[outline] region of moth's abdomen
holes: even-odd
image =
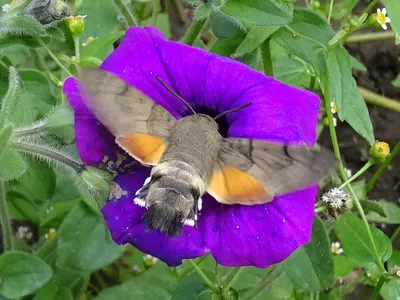
[[[145,204],[148,208],[143,217],[146,226],[150,231],[159,230],[165,233],[169,236],[173,236],[179,233],[182,229],[184,224],[193,226],[196,220],[199,197],[204,191],[204,186],[198,173],[194,168],[185,162],[170,160],[161,163],[153,168],[148,188],[144,187],[144,191],[145,195],[138,194],[139,198],[145,196]]]

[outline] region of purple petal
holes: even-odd
[[[279,141],[287,143],[306,143],[310,145],[315,143],[319,98],[315,94],[288,86],[251,69],[241,63],[176,42],[166,41],[158,29],[133,27],[128,30],[124,41],[106,60],[101,67],[117,75],[146,94],[167,109],[178,118],[188,114],[188,109],[161,86],[155,77],[159,76],[173,89],[185,98],[198,112],[207,111],[221,112],[251,101],[251,106],[228,116],[228,136],[255,138]],[[139,173],[119,176],[117,180],[130,194],[115,202],[110,202],[104,207],[103,212],[114,239],[119,243],[130,242],[143,251],[158,257],[171,265],[178,265],[183,258],[195,257],[210,251],[219,263],[232,266],[249,265],[264,267],[282,260],[310,239],[314,211],[313,207],[316,196],[316,187],[278,197],[270,204],[251,206],[229,206],[218,204],[209,196],[204,197],[204,207],[199,217],[198,230],[187,227],[180,238],[171,240],[158,233],[146,233],[140,218],[144,210],[132,203],[132,195],[143,183],[145,175]],[[118,149],[108,131],[98,123],[82,103],[73,80],[67,80],[64,90],[76,113],[76,134],[78,149],[85,162],[96,164],[105,156],[115,157]]]

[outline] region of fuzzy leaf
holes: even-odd
[[[311,241],[303,247],[296,250],[283,264],[288,275],[296,286],[302,291],[309,292],[317,292],[329,287],[333,284],[334,276],[334,263],[330,248],[330,244],[326,230],[323,224],[319,218],[316,218],[313,225],[313,231]],[[307,276],[303,276],[306,272]]]
[[[222,11],[231,16],[237,18],[245,24],[255,26],[282,26],[290,23],[292,19],[293,9],[293,4],[277,0],[265,0],[261,1],[257,0],[230,0],[222,7]]]
[[[13,129],[11,125],[9,125],[4,128],[0,130],[0,157],[1,157],[9,142],[11,136],[13,132]]]
[[[180,281],[177,287],[172,296],[171,300],[179,300],[190,299],[203,300],[212,299],[213,293],[208,287],[197,273],[193,273]],[[208,278],[215,278],[215,274],[209,271],[204,271]]]
[[[381,214],[376,211],[368,213],[367,217],[369,221],[391,224],[400,224],[400,206],[395,203],[383,200],[382,200],[375,202],[381,207],[384,213],[385,214]],[[386,214],[386,216],[383,215]]]
[[[20,154],[13,150],[9,148],[6,148],[0,157],[0,178],[6,181],[8,181],[16,179],[23,175],[26,170],[26,165]]]
[[[279,56],[274,58],[273,62],[274,74],[275,78],[284,82],[285,83],[301,88],[308,87],[310,83],[311,78],[306,72],[306,68],[305,64],[298,60],[290,57]]]
[[[0,116],[0,128],[6,124],[10,122],[9,117],[16,105],[17,99],[21,91],[21,84],[19,76],[17,70],[13,67],[9,67],[9,84],[7,92],[5,96],[1,99]]]
[[[374,212],[380,216],[380,217],[387,218],[388,216],[384,209],[380,203],[376,201],[366,200],[362,201],[360,201],[361,205],[363,208],[365,213]]]
[[[372,249],[373,248],[364,225],[363,221],[353,214],[351,213],[347,213],[340,218],[334,225],[334,230],[340,241],[344,250],[344,255],[352,262],[361,267],[370,267],[376,264]],[[369,226],[376,245],[379,257],[381,258],[383,262],[387,261],[390,257],[392,253],[392,248],[390,240],[383,232],[372,226]]]
[[[39,258],[30,254],[21,252],[8,252],[0,256],[0,277],[2,281],[0,285],[0,295],[8,298],[15,299],[31,294],[46,283],[51,278],[52,270],[46,263]]]
[[[216,37],[220,39],[228,38],[232,36],[239,30],[244,27],[237,18],[228,15],[222,12],[223,11],[216,10],[211,14],[210,19],[210,24],[213,32]]]

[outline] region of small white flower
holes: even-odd
[[[337,210],[342,209],[346,210],[350,209],[352,205],[351,198],[350,196],[345,193],[342,189],[338,188],[334,188],[322,195],[321,199],[331,207],[332,209]]]
[[[337,111],[337,106],[335,102],[333,101],[331,101],[330,104],[332,114],[335,114]]]
[[[344,168],[344,170],[346,173],[347,178],[350,178],[352,175],[352,170],[348,168]]]
[[[16,234],[17,238],[22,239],[24,239],[26,236],[29,240],[29,236],[28,238],[27,236],[29,232],[29,228],[25,226],[20,226],[20,228],[19,226]]]
[[[7,13],[10,9],[11,8],[10,4],[4,4],[2,7],[2,12]]]
[[[155,264],[158,260],[157,258],[152,256],[148,254],[144,256],[143,259],[146,265],[151,266]]]
[[[56,230],[53,228],[51,228],[48,233],[45,234],[45,239],[50,240],[54,239],[56,236]]]
[[[377,11],[377,15],[376,17],[377,21],[381,26],[384,30],[387,30],[387,24],[391,21],[389,17],[386,16],[387,13],[386,8],[383,8],[382,10],[378,8]]]
[[[90,36],[91,37],[88,37],[86,41],[82,43],[83,48],[84,47],[91,43],[92,42],[98,38],[94,38]],[[118,156],[118,153],[117,154]]]
[[[343,254],[344,251],[343,250],[341,247],[341,246],[340,242],[336,241],[338,242],[333,242],[331,245],[331,252],[334,254],[338,255]]]

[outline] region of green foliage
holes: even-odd
[[[45,17],[32,14],[31,0],[25,0],[4,8],[0,15],[0,187],[0,215],[2,224],[0,236],[0,299],[69,300],[178,299],[217,300],[345,299],[354,286],[365,284],[377,288],[379,277],[386,279],[379,293],[384,300],[400,298],[400,280],[397,272],[400,265],[400,252],[393,249],[390,239],[373,225],[400,224],[400,207],[393,199],[370,200],[363,173],[342,188],[354,202],[351,212],[342,215],[320,200],[315,207],[317,212],[310,242],[294,251],[287,260],[265,268],[246,267],[239,269],[218,265],[211,255],[193,259],[199,270],[186,260],[178,268],[171,268],[159,261],[151,265],[144,263],[145,254],[130,246],[117,246],[113,241],[95,202],[100,194],[108,195],[113,173],[84,165],[79,158],[74,141],[74,113],[61,90],[67,77],[76,76],[82,67],[99,67],[125,36],[127,23],[154,26],[156,1],[144,0],[70,0],[68,9],[58,0],[50,0],[50,7],[57,5],[62,19],[45,23]],[[194,32],[194,46],[236,60],[287,84],[317,93],[321,99],[319,115],[318,135],[331,134],[332,146],[338,151],[342,135],[336,133],[342,126],[322,130],[333,122],[329,113],[331,109],[324,100],[335,101],[338,110],[333,115],[353,127],[355,137],[360,136],[370,144],[376,142],[368,108],[353,76],[353,71],[364,72],[362,76],[371,76],[365,65],[347,52],[346,39],[368,25],[366,21],[378,7],[373,5],[361,14],[355,7],[364,5],[358,0],[336,0],[330,8],[330,1],[309,1],[281,0],[190,0],[184,8],[181,1],[165,1],[158,11],[156,25],[169,40],[171,36],[178,37],[187,24],[187,13],[192,15],[200,32]],[[395,42],[400,40],[399,0],[386,0],[385,4],[391,21],[390,26],[397,35]],[[63,20],[71,12],[75,15],[87,15],[82,21],[83,32],[73,35]],[[319,184],[323,191],[341,185],[346,179],[339,171]],[[343,254],[332,254],[331,241],[341,242]],[[11,243],[3,249],[2,236],[10,237]],[[394,87],[400,87],[400,77],[390,78]],[[390,235],[394,232],[389,225],[385,230]],[[22,236],[26,227],[31,235]],[[0,5],[8,4],[9,0],[0,0]],[[386,100],[373,99],[377,105]],[[330,213],[338,220],[326,218]]]

